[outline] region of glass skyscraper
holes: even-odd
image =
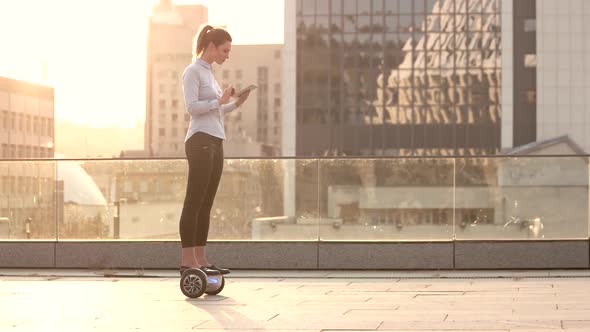
[[[502,0],[296,0],[296,156],[409,155],[483,155],[496,154],[501,150],[502,104]],[[525,135],[520,144],[534,141],[533,128],[517,130]],[[519,6],[534,15],[534,1],[523,0]],[[530,100],[534,98],[534,79],[523,83],[533,87],[528,93],[519,93]],[[513,122],[518,124],[518,111]],[[524,36],[514,34],[514,40]],[[514,23],[522,17],[515,15]]]

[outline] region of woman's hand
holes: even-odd
[[[244,93],[241,95],[240,96],[236,102],[236,104],[238,107],[247,99],[249,95],[251,90],[248,90],[248,91]]]
[[[234,90],[233,85],[230,84],[226,89],[225,88],[222,95],[218,100],[220,105],[223,105],[228,103],[230,99],[230,97],[234,94]]]

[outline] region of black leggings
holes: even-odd
[[[207,241],[210,221],[210,213],[217,190],[221,176],[223,167],[223,148],[222,139],[201,132],[197,132],[191,136],[185,144],[185,150],[188,160],[189,167],[187,189],[180,221],[180,233],[181,243],[183,248],[199,246],[205,246]]]

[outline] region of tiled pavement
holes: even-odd
[[[554,330],[573,331],[590,331],[590,271],[434,271],[430,272],[364,271],[235,271],[226,280],[226,287],[220,295],[191,300],[185,298],[179,289],[179,279],[175,271],[107,271],[96,271],[50,270],[7,270],[0,270],[0,331],[218,331],[222,330],[243,331],[333,331],[337,330],[356,331],[514,331],[525,332]]]

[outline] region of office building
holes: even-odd
[[[1,154],[2,158],[50,158],[54,156],[54,88],[8,78],[0,77],[0,125],[2,129],[0,133]]]
[[[2,159],[12,159],[53,158],[55,137],[54,132],[54,88],[8,78],[0,77],[0,155]],[[54,181],[55,173],[55,163],[48,161],[29,161],[20,163],[6,162],[0,164],[0,218],[5,238],[32,238],[36,239],[53,237],[56,224],[49,222],[55,213],[54,203],[55,191]]]
[[[251,156],[281,156],[282,94],[282,63],[281,59],[282,51],[282,45],[269,44],[265,45],[233,45],[231,50],[230,57],[222,66],[214,66],[216,79],[223,88],[232,83],[237,91],[251,84],[255,84],[259,87],[251,93],[247,101],[236,111],[230,115],[225,117],[225,122],[227,141],[226,145],[240,147],[241,151],[229,151],[228,155]],[[258,147],[254,152],[247,148],[247,142],[252,142],[254,146]]]
[[[585,18],[590,12],[590,4],[579,0],[381,0],[367,1],[345,0],[286,0],[284,74],[295,81],[296,98],[284,98],[284,124],[293,123],[297,126],[283,136],[283,144],[290,155],[304,156],[309,155],[489,155],[530,143],[567,135],[586,152],[590,149],[590,118],[584,111],[590,86],[585,80],[590,59],[585,40],[590,38],[590,25]]]
[[[153,9],[149,22],[147,58],[146,95],[146,113],[144,147],[150,156],[168,157],[173,156],[184,157],[184,139],[188,127],[189,117],[185,110],[182,89],[182,74],[187,65],[191,63],[193,39],[199,28],[202,24],[207,22],[208,13],[207,8],[201,5],[174,5],[168,0],[162,0]]]

